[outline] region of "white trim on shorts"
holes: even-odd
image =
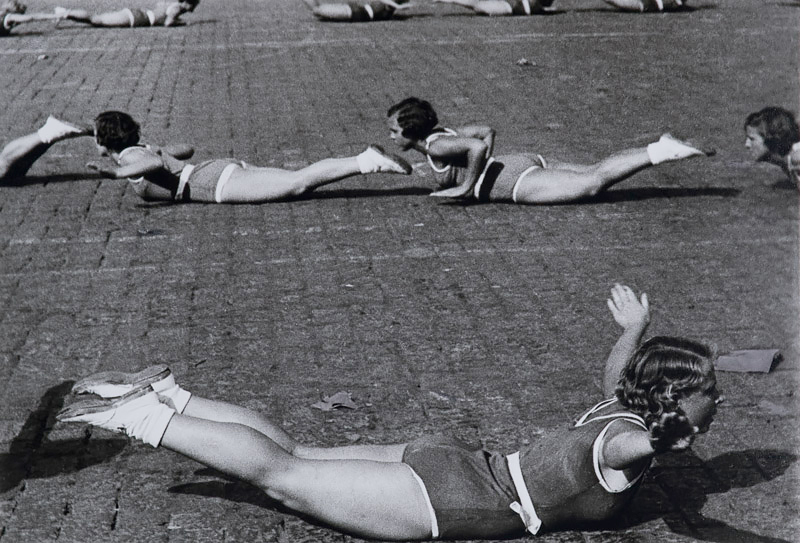
[[[495,161],[494,157],[489,157],[474,187],[473,194],[476,199],[479,199],[480,191],[486,175],[489,168]]]
[[[121,11],[125,12],[129,19],[130,23],[129,27],[133,28],[135,23],[135,18],[131,8],[125,8]]]
[[[509,507],[520,516],[525,526],[527,531],[535,536],[541,528],[542,522],[536,512],[531,499],[520,467],[519,451],[507,456],[508,468],[518,496],[521,503],[515,501]]]
[[[225,186],[228,182],[235,169],[243,167],[240,163],[231,163],[226,166],[223,170],[220,175],[216,186],[215,195],[215,199],[216,203],[222,203],[222,193]]]
[[[438,538],[439,534],[439,529],[435,511],[430,500],[428,492],[423,480],[419,476],[409,464],[402,464],[409,469],[414,478],[417,482],[423,494],[428,510],[430,518],[432,539]]]
[[[176,200],[182,200],[184,191],[189,178],[195,167],[195,166],[187,163],[182,170],[180,175],[179,182],[176,192],[175,197]]]
[[[547,165],[546,161],[542,155],[537,155],[538,159],[540,160],[541,166],[537,165],[532,166],[523,171],[516,180],[512,189],[512,201],[517,204],[517,199],[518,187],[521,180],[529,173],[537,169],[546,169]]]

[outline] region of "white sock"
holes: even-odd
[[[160,404],[148,406],[148,411],[143,414],[137,413],[140,416],[127,423],[123,422],[125,431],[128,436],[138,439],[154,447],[158,447],[166,431],[168,425],[171,419],[175,414],[175,410],[163,404],[159,403]]]
[[[191,393],[180,387],[175,381],[173,375],[168,377],[151,385],[158,395],[160,400],[166,400],[164,403],[172,408],[176,413],[183,413],[191,397]]]

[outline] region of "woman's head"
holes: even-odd
[[[135,146],[139,142],[140,136],[140,127],[131,116],[123,112],[115,111],[105,111],[97,116],[95,120],[95,137],[97,144],[104,147],[113,152],[119,152],[129,147]]]
[[[793,145],[800,140],[800,129],[794,115],[789,111],[780,107],[766,107],[759,111],[750,114],[745,120],[746,141],[745,145],[751,152],[755,160],[767,160],[771,156],[784,157],[789,153]]]
[[[702,431],[707,430],[721,398],[716,388],[716,380],[713,363],[715,352],[704,344],[683,338],[658,336],[643,343],[622,371],[615,395],[624,407],[644,418],[649,427],[661,420],[665,413],[677,412],[684,415]]]
[[[390,107],[387,114],[392,139],[401,147],[407,147],[415,141],[423,140],[430,135],[438,123],[438,118],[430,103],[415,97],[409,97]]]

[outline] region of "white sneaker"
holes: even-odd
[[[149,385],[136,389],[117,399],[107,399],[97,398],[80,400],[63,408],[56,417],[59,422],[85,423],[115,432],[123,433],[157,448],[175,411],[162,403]]]
[[[367,149],[356,157],[358,162],[361,173],[372,173],[385,172],[409,175],[413,169],[410,164],[400,157],[386,152],[380,147],[376,145],[370,145]]]
[[[72,388],[73,394],[94,394],[104,398],[119,398],[135,389],[150,385],[156,391],[176,385],[169,366],[161,364],[148,367],[141,371],[134,373],[127,373],[115,371],[101,372],[77,381]]]
[[[85,135],[91,135],[94,131],[88,127],[82,127],[57,119],[50,115],[44,125],[37,131],[42,142],[47,143],[52,143],[70,137]]]
[[[655,164],[698,156],[712,156],[717,152],[713,149],[701,149],[687,142],[678,139],[667,133],[662,135],[658,141],[647,146],[647,151],[652,163]]]

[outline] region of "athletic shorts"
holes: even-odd
[[[532,170],[546,168],[546,162],[541,155],[504,155],[496,158],[487,165],[474,190],[474,197],[481,202],[516,202],[515,190],[520,179]]]
[[[506,0],[512,8],[512,15],[519,16],[531,15],[532,9],[536,3],[537,0]]]
[[[680,9],[683,5],[683,0],[642,0],[642,12],[655,12],[675,10]]]
[[[123,11],[127,14],[130,20],[130,27],[142,27],[153,26],[155,19],[155,15],[151,10],[147,10],[126,8]]]
[[[183,201],[214,203],[221,203],[222,190],[235,170],[245,166],[244,162],[233,159],[213,159],[193,166],[188,164],[181,174],[181,179],[176,198]]]
[[[511,504],[518,500],[505,456],[470,447],[457,439],[442,436],[429,436],[412,441],[405,449],[402,461],[411,467],[423,482],[436,518],[440,539],[493,539],[502,537],[521,536],[525,531],[525,527],[519,515],[511,509]]]
[[[351,21],[356,22],[363,22],[379,20],[387,20],[392,18],[394,9],[389,6],[379,2],[369,2],[365,3],[359,2],[350,2],[349,5],[352,13],[351,17]]]

